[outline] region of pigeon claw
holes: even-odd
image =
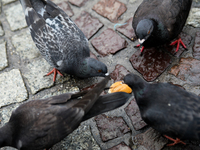
[[[175,143],[167,144],[167,146],[173,146],[179,143],[181,143],[185,145],[186,145],[186,143],[182,141],[178,138],[174,139],[166,135],[164,135],[166,138],[174,142]]]
[[[177,47],[175,53],[178,52],[180,45],[181,44],[186,50],[187,48],[181,39],[180,37],[179,39],[175,41],[170,44],[171,46],[176,44],[177,42]]]
[[[61,75],[62,77],[63,75],[59,72],[61,71],[59,71],[55,68],[47,74],[45,75],[48,76],[53,73],[54,73],[53,82],[55,82],[56,77],[57,73]]]

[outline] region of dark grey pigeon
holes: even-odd
[[[40,100],[33,100],[28,102],[21,105],[14,111],[13,111],[10,119],[8,123],[3,126],[0,130],[0,147],[11,146],[21,150],[36,150],[49,149],[55,144],[60,141],[78,127],[81,122],[94,116],[104,112],[112,110],[123,105],[132,95],[123,92],[108,94],[103,96],[99,96],[103,90],[110,78],[109,75],[99,83],[92,90],[80,92],[75,94],[69,93],[64,94]]]
[[[25,14],[26,21],[29,27],[32,38],[36,45],[39,50],[48,63],[55,68],[48,75],[54,72],[54,82],[56,77],[56,72],[62,75],[59,71],[69,74],[74,75],[81,78],[85,78],[97,76],[105,76],[107,72],[107,68],[105,64],[97,60],[90,57],[90,50],[88,45],[88,41],[83,33],[69,17],[65,12],[52,2],[49,0],[20,0],[22,6]]]
[[[200,97],[192,93],[186,91],[180,87],[169,83],[157,83],[151,84],[145,81],[137,75],[133,74],[129,74],[124,77],[124,83],[131,87],[134,93],[135,98],[140,110],[141,115],[143,120],[150,126],[164,135],[169,139],[174,141],[174,143],[168,145],[173,145],[180,142],[186,144],[179,140],[200,140]],[[178,138],[175,140],[170,138]]]
[[[142,46],[141,53],[144,49],[145,46],[147,48],[162,45],[171,41],[177,37],[179,35],[183,28],[187,19],[191,7],[192,1],[193,0],[143,0],[143,1],[138,8],[135,13],[133,19],[132,25],[140,44],[140,45],[137,46]],[[172,43],[170,44],[173,45],[177,43],[177,46],[176,53],[178,50],[181,43],[185,49],[186,47],[180,38],[179,39]]]

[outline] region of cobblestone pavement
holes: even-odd
[[[145,50],[143,56],[140,56],[140,51],[133,47],[138,44],[135,40],[134,32],[131,26],[132,16],[142,0],[52,0],[56,3],[72,18],[84,33],[89,40],[90,47],[93,57],[96,57],[107,65],[112,77],[110,84],[115,81],[121,80],[128,72],[139,74],[146,80],[150,82],[170,82],[181,86],[185,89],[199,95],[200,93],[200,13],[200,0],[194,0],[189,19],[180,36],[188,47],[187,51],[182,48],[174,55],[175,47],[163,47],[155,49]],[[67,92],[74,92],[98,82],[102,78],[92,78],[83,80],[67,75],[63,78],[58,75],[56,80],[56,84],[53,86],[52,76],[46,77],[42,77],[53,68],[44,60],[35,46],[28,31],[21,5],[17,0],[1,0],[0,29],[0,121],[0,126],[3,126],[8,120],[12,111],[23,102],[39,98],[42,98]],[[170,148],[165,146],[168,141],[155,131],[147,126],[145,122],[141,119],[134,97],[132,97],[127,104],[118,109],[95,117],[82,123],[80,127],[62,141],[54,146],[52,150],[101,150],[129,150],[133,149],[144,150],[157,150],[161,149],[168,150],[196,150],[200,149],[198,142],[188,141],[188,146],[178,145]],[[7,147],[0,150],[12,150],[13,148]],[[125,24],[120,27],[119,24]]]

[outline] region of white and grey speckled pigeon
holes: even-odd
[[[60,73],[59,71],[73,75],[81,78],[85,78],[97,76],[104,76],[107,72],[107,68],[105,64],[97,60],[90,57],[90,50],[88,45],[88,41],[83,33],[69,17],[66,13],[55,4],[48,0],[20,0],[22,6],[24,10],[26,21],[29,27],[32,38],[40,52],[49,64],[55,68],[47,75],[48,75],[54,72],[54,82],[56,77],[56,73]]]

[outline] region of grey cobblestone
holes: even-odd
[[[8,63],[6,51],[6,42],[2,42],[4,43],[0,43],[0,57],[1,55],[0,60],[0,70],[2,70],[8,66]]]
[[[14,5],[11,7],[10,7],[7,9],[5,11],[6,18],[9,24],[12,31],[14,31],[20,29],[21,29],[27,26],[25,19],[25,18],[22,7],[21,8],[21,4],[17,3],[19,4]]]
[[[28,97],[27,91],[25,86],[20,72],[19,69],[14,69],[8,72],[5,72],[1,74],[0,75],[0,92],[1,90],[0,99],[0,107],[8,105],[14,103],[21,102],[27,99]]]
[[[15,47],[16,51],[16,53],[21,57],[19,58],[25,59],[29,59],[29,60],[37,57],[40,56],[40,52],[39,51],[36,47],[31,37],[28,29],[26,30],[25,31],[25,32],[19,34],[19,35],[17,34],[15,35],[11,38],[13,46]]]

